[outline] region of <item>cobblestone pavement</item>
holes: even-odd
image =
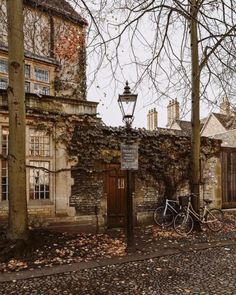
[[[180,294],[207,295],[213,295],[236,294],[236,245],[186,252],[179,254],[135,262],[129,262],[118,265],[110,265],[103,267],[89,269],[74,272],[31,279],[14,281],[0,284],[0,295],[7,295],[14,294],[21,295],[55,295],[53,294],[66,295],[72,294],[81,295],[92,295],[109,294],[114,295],[122,294],[175,295]]]

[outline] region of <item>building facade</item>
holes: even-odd
[[[24,0],[24,35],[25,59],[26,90],[35,93],[68,97],[79,100],[86,100],[86,55],[85,38],[87,23],[65,0],[61,1],[49,0]],[[7,86],[7,74],[6,70],[7,52],[7,23],[6,0],[0,0],[0,75],[0,86],[2,90]]]
[[[221,156],[222,170],[222,206],[225,208],[236,208],[236,116],[235,109],[231,107],[227,98],[228,97],[223,97],[220,106],[220,113],[211,113],[205,121],[201,131],[201,135],[221,140],[222,142]]]
[[[222,201],[222,208],[236,208],[236,135],[236,116],[235,109],[231,107],[227,97],[223,97],[220,104],[220,113],[212,112],[205,118],[200,121],[201,137],[213,138],[221,141],[221,154],[220,158],[221,170],[221,178],[220,183],[222,195],[221,197]],[[173,130],[179,131],[191,135],[192,130],[191,121],[180,120],[180,114],[179,103],[176,99],[169,101],[167,108],[167,128]],[[203,159],[201,159],[201,165],[205,166]],[[204,189],[201,194],[205,196]],[[157,125],[154,129],[158,129]],[[148,114],[148,121],[149,117],[150,112]],[[205,180],[208,182],[204,176]],[[209,177],[210,182],[211,177]]]
[[[86,101],[86,59],[85,36],[87,22],[65,1],[46,0],[48,1],[25,0],[24,5],[25,81],[26,127],[26,152],[27,192],[28,208],[31,221],[40,218],[70,217],[75,215],[75,209],[69,205],[73,180],[71,176],[71,168],[75,163],[75,159],[69,157],[62,139],[64,130],[61,126],[65,118],[74,116],[81,121],[87,116],[96,116],[98,103]],[[0,0],[0,128],[0,182],[0,218],[5,219],[8,213],[8,167],[7,163],[8,147],[8,105],[7,98],[8,76],[8,59],[6,1]]]
[[[104,126],[97,117],[97,103],[86,101],[86,60],[85,33],[87,22],[65,1],[47,0],[24,0],[25,64],[26,116],[26,153],[28,209],[31,221],[41,219],[50,221],[72,220],[84,225],[93,225],[100,228],[124,226],[126,214],[126,183],[125,172],[120,169],[120,142],[124,136],[122,130]],[[139,142],[139,168],[133,189],[134,217],[136,224],[152,221],[153,209],[166,197],[176,197],[189,191],[188,175],[189,167],[189,135],[178,134],[178,130],[154,130],[150,132],[132,130],[134,136]],[[0,218],[6,218],[8,213],[8,181],[7,164],[8,142],[8,117],[7,94],[8,77],[7,60],[8,51],[7,46],[6,1],[0,0],[0,33],[2,37],[0,41],[0,168]],[[202,175],[204,182],[200,188],[214,200],[216,206],[221,207],[220,190],[219,141],[204,141],[202,154],[205,164]],[[157,115],[155,109],[149,125],[153,130],[157,121]],[[171,114],[172,119],[178,115],[177,108]]]

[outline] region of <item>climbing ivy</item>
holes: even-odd
[[[131,129],[131,138],[133,142],[137,142],[139,146],[139,168],[136,174],[141,181],[150,181],[150,177],[154,180],[154,184],[157,186],[164,184],[166,192],[171,195],[175,192],[177,187],[182,183],[188,181],[190,170],[190,161],[191,143],[190,136],[181,132],[167,129],[159,129],[155,131],[148,131],[144,129]],[[111,127],[105,126],[97,119],[86,116],[78,122],[77,120],[64,121],[67,131],[63,132],[64,139],[69,155],[78,158],[77,168],[92,170],[96,171],[97,163],[103,164],[120,163],[120,143],[125,141],[127,137],[126,129],[122,127]],[[206,160],[212,157],[219,157],[220,149],[220,141],[207,138],[202,138],[201,159]]]

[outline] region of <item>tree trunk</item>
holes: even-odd
[[[26,176],[25,153],[25,101],[24,78],[24,47],[23,24],[23,5],[22,0],[7,0],[7,7],[8,29],[8,41],[9,75],[8,98],[9,120],[9,140],[8,163],[9,187],[9,209],[8,232],[8,238],[12,240],[27,240],[28,236],[27,200],[26,193]]]
[[[192,125],[191,148],[191,177],[190,181],[191,191],[195,196],[192,201],[194,209],[199,213],[200,205],[199,187],[200,173],[200,165],[199,161],[200,157],[200,116],[199,112],[200,96],[200,72],[199,63],[198,40],[198,31],[197,19],[198,9],[196,0],[192,0],[190,6],[190,12],[191,16],[190,25],[191,34],[190,32],[191,50],[192,74],[192,116],[191,121]]]

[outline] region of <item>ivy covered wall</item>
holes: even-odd
[[[160,129],[156,131],[148,131],[144,129],[131,129],[131,137],[133,142],[137,142],[139,146],[139,168],[136,172],[136,181],[134,197],[134,210],[136,215],[150,211],[151,212],[164,197],[174,198],[178,195],[185,194],[188,190],[190,167],[190,138],[187,134],[177,131],[165,129]],[[74,185],[72,188],[73,197],[71,199],[71,206],[77,206],[77,214],[93,214],[94,210],[98,210],[99,214],[106,215],[106,205],[104,209],[104,203],[106,203],[105,178],[107,171],[108,164],[120,164],[120,143],[125,141],[127,137],[125,128],[121,127],[117,128],[105,126],[98,121],[88,117],[78,124],[76,122],[67,145],[69,156],[77,157],[78,162],[71,172],[74,179]],[[216,165],[218,165],[220,156],[220,141],[202,137],[201,160],[204,164],[204,176],[208,171],[216,171]],[[210,192],[212,188],[210,183],[202,183]],[[215,181],[219,182],[218,174]]]

